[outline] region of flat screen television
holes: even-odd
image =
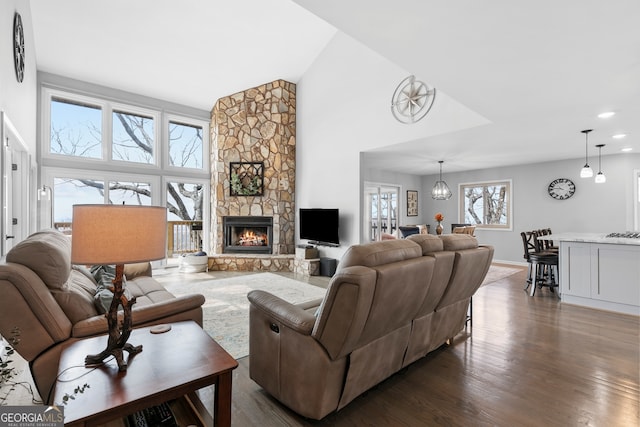
[[[335,246],[339,245],[339,209],[303,208],[299,210],[299,220],[300,218],[299,231],[300,239],[308,240],[312,244]]]

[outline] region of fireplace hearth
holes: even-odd
[[[261,216],[225,216],[223,219],[223,253],[227,254],[232,253],[243,254],[241,253],[260,254],[272,254],[273,224],[273,218]]]

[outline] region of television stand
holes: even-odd
[[[316,241],[309,241],[308,243],[312,245],[321,246],[334,247],[338,247],[341,245],[339,244],[326,242]]]

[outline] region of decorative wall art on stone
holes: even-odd
[[[230,196],[263,196],[264,162],[230,162]]]

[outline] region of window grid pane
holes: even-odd
[[[54,223],[71,223],[72,219],[72,206],[75,204],[100,204],[104,203],[104,182],[100,180],[87,179],[63,178],[56,177],[54,180],[53,203],[54,201]]]
[[[178,123],[169,121],[169,165],[176,167],[203,169],[203,131],[202,127]]]
[[[497,183],[484,183],[464,184],[460,185],[460,189],[461,205],[463,209],[461,216],[463,222],[473,224],[481,228],[510,228],[510,184],[507,182],[499,182]]]
[[[143,205],[151,206],[151,185],[150,183],[110,181],[109,186],[108,198],[110,204]]]
[[[60,154],[69,156],[102,159],[102,110],[98,107],[54,98],[51,102],[50,111],[51,115],[49,152],[53,154]]]
[[[154,122],[153,118],[133,114],[120,111],[113,111],[113,132],[112,159],[116,160],[148,164],[154,164],[154,147],[155,143],[154,128]]]

